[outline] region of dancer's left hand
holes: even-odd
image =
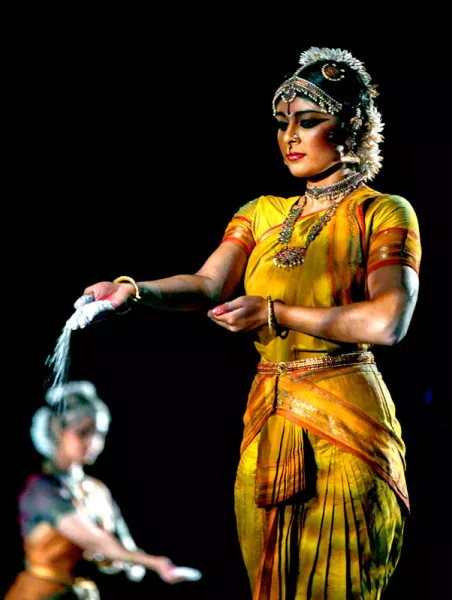
[[[268,318],[268,309],[267,300],[260,296],[242,296],[230,301],[222,304],[208,311],[208,316],[214,322],[220,326],[225,328],[232,332],[245,332],[255,330],[267,324]]]

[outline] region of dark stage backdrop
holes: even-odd
[[[387,29],[359,37],[340,32],[309,35],[307,24],[289,28],[288,16],[263,30],[258,24],[240,28],[234,18],[222,28],[212,14],[205,25],[172,28],[172,22],[128,17],[124,24],[117,13],[113,22],[85,19],[77,28],[69,18],[18,37],[17,110],[18,173],[6,228],[12,236],[7,256],[15,269],[4,285],[12,301],[3,315],[5,326],[4,379],[8,389],[4,402],[8,415],[3,424],[4,454],[2,590],[7,588],[21,567],[22,556],[15,501],[28,473],[38,469],[41,461],[30,443],[28,431],[32,413],[42,404],[47,373],[44,363],[85,285],[126,274],[140,280],[196,271],[220,241],[228,220],[241,205],[262,194],[293,195],[303,191],[299,181],[290,178],[278,153],[271,110],[272,94],[286,74],[295,71],[299,52],[313,45],[347,48],[366,64],[381,92],[379,102],[385,120],[384,167],[372,187],[409,198],[419,217],[424,250],[419,303],[408,336],[394,348],[374,348],[378,363],[394,397],[407,445],[408,476],[412,505],[402,558],[386,598],[434,598],[445,583],[446,549],[444,530],[450,520],[445,490],[445,452],[450,440],[445,391],[445,335],[450,301],[446,300],[446,220],[449,216],[450,109],[441,92],[445,80],[442,36],[430,40],[430,52],[418,53],[419,28],[393,31]],[[122,575],[99,580],[105,598],[247,599],[249,590],[237,543],[233,510],[233,487],[248,389],[258,357],[249,335],[235,335],[216,328],[203,314],[170,313],[138,307],[127,316],[116,316],[73,335],[71,377],[92,380],[112,411],[112,424],[104,453],[88,471],[109,485],[140,548],[168,555],[177,563],[201,569],[205,575],[201,583],[165,586],[150,572],[140,584],[129,583]]]

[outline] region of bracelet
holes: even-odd
[[[268,321],[268,327],[269,333],[272,333],[273,328],[276,331],[275,320],[273,301],[271,297],[272,296],[267,296]]]
[[[116,278],[113,282],[117,284],[122,283],[129,283],[133,285],[134,289],[134,296],[132,299],[133,302],[137,302],[142,299],[139,288],[135,280],[128,276],[121,276]],[[119,315],[123,315],[131,311],[131,306],[122,311],[115,311]]]
[[[126,276],[120,276],[113,281],[113,283],[119,284],[124,282],[132,284],[134,287],[134,296],[133,301],[136,301],[141,300],[141,297],[139,288],[136,282],[133,278]]]
[[[271,296],[267,296],[268,320],[268,325],[269,333],[272,333],[272,329],[275,331],[276,335],[284,339],[288,336],[289,331],[280,327],[277,322],[274,310],[274,302]]]

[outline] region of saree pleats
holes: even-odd
[[[242,455],[236,479],[236,511],[240,544],[253,591],[253,600],[340,600],[357,599],[370,600],[379,599],[397,563],[400,553],[404,520],[397,498],[387,483],[376,475],[370,467],[358,458],[288,421],[285,428],[298,430],[294,435],[303,435],[305,450],[303,454],[306,485],[304,490],[287,502],[266,508],[259,508],[255,501],[260,435],[255,438]]]
[[[258,432],[262,432],[258,478],[262,482],[268,478],[267,489],[260,492],[262,499],[257,499],[259,506],[265,506],[264,495],[267,499],[267,505],[288,499],[291,495],[287,489],[277,493],[276,487],[272,493],[270,487],[275,485],[280,489],[280,483],[271,481],[275,477],[283,477],[284,466],[297,459],[296,453],[301,451],[301,441],[295,438],[295,434],[289,439],[279,421],[267,422],[270,416],[276,414],[314,433],[363,460],[391,485],[408,509],[409,503],[405,477],[405,446],[401,437],[400,425],[395,417],[394,403],[374,363],[353,366],[322,368],[316,371],[300,370],[279,375],[256,374],[249,396],[244,421],[245,426],[242,447],[242,453]],[[296,470],[292,469],[290,475],[296,479],[291,482],[294,493],[303,489],[303,483]],[[278,475],[274,468],[278,465]]]

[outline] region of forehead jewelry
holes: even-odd
[[[342,108],[342,104],[330,96],[319,87],[299,75],[302,69],[298,69],[295,73],[278,88],[273,99],[273,115],[276,116],[276,105],[280,98],[287,103],[292,102],[299,93],[306,96],[328,113],[333,115],[338,113]]]

